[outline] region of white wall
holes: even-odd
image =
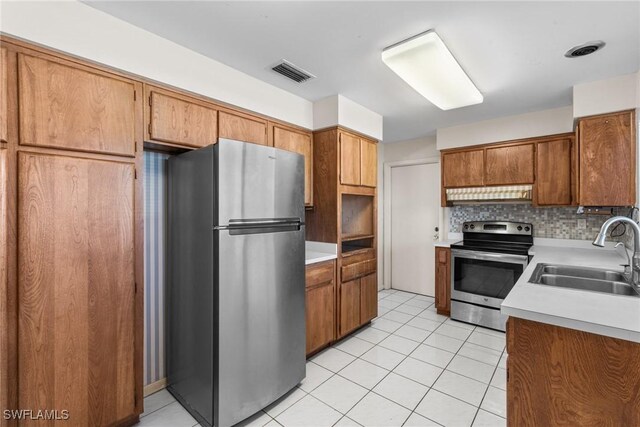
[[[573,132],[573,106],[559,108],[489,120],[440,129],[437,130],[437,150],[510,140],[531,137],[568,132]]]
[[[640,73],[633,73],[602,80],[580,84],[573,86],[573,113],[574,117],[581,117],[598,114],[623,110],[632,109],[640,107]]]
[[[3,1],[1,5],[0,30],[5,33],[120,69],[210,97],[230,104],[308,128],[313,128],[313,107],[312,102],[259,80],[200,54],[76,1],[12,2]]]
[[[371,137],[377,140],[382,140],[383,136],[383,116],[372,111],[341,95],[334,95],[315,102],[313,106],[314,114],[314,129],[321,129],[338,125],[343,126]]]

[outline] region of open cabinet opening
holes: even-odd
[[[374,196],[365,195],[343,194],[342,199],[341,239],[342,251],[343,254],[364,249],[373,248],[374,244],[375,223],[374,200]]]

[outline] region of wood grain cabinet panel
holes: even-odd
[[[435,250],[435,303],[436,309],[438,314],[446,315],[450,315],[450,298],[451,276],[451,253],[449,248],[441,247],[436,247]]]
[[[135,288],[134,265],[134,164],[31,153],[22,151],[18,158],[18,224],[20,232],[18,239],[18,306],[19,350],[18,389],[19,408],[48,409],[68,409],[72,425],[94,426],[113,425],[135,414],[134,330]],[[51,81],[56,79],[57,67],[53,67]]]
[[[335,292],[335,261],[329,261],[321,263],[306,266],[306,354],[310,355],[325,347],[335,340],[336,325]]]
[[[581,119],[578,124],[579,144],[579,204],[586,206],[630,206],[635,204],[636,182],[636,129],[635,111],[627,111],[618,113],[590,117]]]
[[[344,185],[353,185],[357,186],[361,185],[361,149],[360,138],[344,132],[339,132],[340,154],[340,182]]]
[[[447,188],[481,186],[484,184],[484,150],[475,150],[445,153],[442,155],[443,169],[443,186]]]
[[[305,166],[305,206],[313,206],[313,146],[311,133],[299,131],[282,127],[277,125],[273,125],[273,141],[274,147],[298,153],[304,156]]]
[[[536,167],[535,190],[534,204],[541,206],[567,206],[572,204],[572,185],[574,180],[572,162],[573,138],[561,138],[537,143],[536,150]]]
[[[520,145],[511,145],[499,147],[490,147],[486,148],[485,172],[484,181],[484,185],[502,185],[525,184],[533,184],[534,180],[534,144],[522,144]]]
[[[8,69],[7,67],[8,55],[6,47],[0,47],[0,142],[8,142],[8,116],[7,118],[8,110]]]
[[[229,139],[253,143],[263,145],[268,145],[267,130],[267,121],[256,117],[245,114],[228,111],[219,111],[219,137]]]
[[[377,274],[371,274],[360,278],[360,324],[364,324],[377,317],[378,297]]]
[[[377,142],[364,139],[361,139],[361,146],[360,150],[361,158],[360,162],[361,178],[361,186],[376,187],[377,183]]]
[[[168,94],[152,90],[149,95],[149,136],[150,140],[194,147],[201,147],[217,143],[217,110],[207,107],[198,102],[190,102],[182,97],[172,96]]]
[[[20,144],[55,148],[130,156],[135,156],[135,87],[134,83],[115,76],[43,58],[18,53],[19,107]]]
[[[640,344],[632,342],[536,322],[510,317],[507,326],[508,359],[507,364],[507,420],[509,426],[529,427],[548,426],[639,426],[640,419]]]
[[[360,279],[356,279],[351,281],[341,283],[340,288],[340,323],[339,327],[340,337],[344,336],[357,328],[361,325],[361,292]]]

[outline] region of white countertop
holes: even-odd
[[[434,242],[434,246],[439,247],[450,247],[452,243],[453,244],[461,241],[462,239],[462,233],[449,233],[446,239],[439,241]]]
[[[589,247],[589,242],[580,242],[573,246],[558,242],[561,246],[544,246],[536,244],[529,250],[533,258],[501,306],[501,312],[506,315],[636,342],[640,342],[640,298],[586,291],[529,283],[530,278],[538,263],[544,263],[602,268],[623,272],[622,264],[627,262],[625,256],[613,249],[611,244],[606,248]]]
[[[305,241],[305,265],[307,265],[329,260],[336,259],[337,257],[337,244],[311,241]]]

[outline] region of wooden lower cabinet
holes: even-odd
[[[335,299],[336,295],[335,276],[335,261],[331,260],[316,264],[311,264],[306,267],[306,350],[307,357],[312,354],[332,343],[335,339],[336,329],[336,318]]]
[[[338,333],[339,338],[343,337],[371,320],[377,316],[377,296],[378,292],[376,266],[376,258],[362,260],[362,257],[369,258],[370,254],[364,254],[343,258],[343,265],[341,269],[341,277],[343,281],[340,285],[340,296],[339,301],[340,311]]]
[[[640,344],[632,342],[517,318],[510,317],[507,323],[507,420],[509,426],[639,426],[640,420]]]
[[[361,323],[361,293],[360,279],[356,279],[348,282],[341,283],[340,290],[340,313],[339,336],[342,337],[359,327]]]
[[[450,300],[451,278],[451,252],[450,248],[442,247],[435,247],[435,303],[438,314],[446,315],[450,315]]]
[[[362,277],[360,280],[360,323],[363,324],[368,322],[377,316],[378,301],[377,292],[378,294],[377,277],[377,273]]]

